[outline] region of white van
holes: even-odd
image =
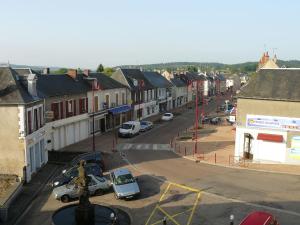
[[[138,135],[140,131],[141,127],[140,122],[136,121],[129,121],[127,122],[122,124],[120,128],[118,133],[119,137],[131,137],[135,135]]]

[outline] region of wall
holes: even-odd
[[[3,129],[0,129],[0,147],[1,151],[0,158],[0,169],[1,173],[15,174],[21,176],[23,175],[23,167],[25,164],[25,158],[24,160],[25,154],[24,147],[25,147],[23,139],[19,139],[19,134],[18,115],[19,111],[17,106],[2,106],[0,109],[0,118],[6,118],[0,120],[0,127]]]

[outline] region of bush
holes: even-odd
[[[192,136],[182,136],[178,139],[183,140],[193,139],[192,138]]]

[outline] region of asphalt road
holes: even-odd
[[[234,214],[236,218],[236,225],[245,216],[252,211],[257,210],[269,211],[279,218],[280,224],[298,225],[300,218],[300,176],[286,175],[227,168],[188,161],[169,151],[133,150],[123,151],[123,159],[116,153],[106,155],[109,169],[124,167],[130,168],[138,179],[142,194],[140,199],[132,201],[122,201],[114,199],[113,194],[109,193],[102,196],[92,197],[91,201],[96,203],[112,205],[123,209],[131,215],[132,224],[162,224],[161,220],[167,213],[168,217],[168,224],[178,224],[182,225],[189,224],[216,225],[229,224],[229,215]],[[121,143],[169,143],[170,139],[183,129],[192,125],[194,121],[194,111],[190,110],[176,117],[173,121],[159,124],[152,130],[131,139],[122,139]],[[25,217],[21,219],[19,224],[29,225],[50,224],[51,216],[53,211],[64,205],[51,196],[51,187],[46,186],[34,202]],[[212,103],[205,109],[212,111],[216,103]],[[96,143],[101,146],[101,138],[99,138]],[[200,192],[194,192],[192,188],[200,190]],[[201,198],[197,201],[198,193]],[[176,221],[171,222],[172,218]]]

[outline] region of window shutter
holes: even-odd
[[[88,98],[85,99],[86,103],[85,101],[86,107],[85,108],[85,112],[88,112]]]
[[[64,106],[63,102],[60,102],[60,114],[61,112],[60,118],[63,119],[64,117],[64,109],[63,104]]]
[[[83,112],[82,107],[83,109],[83,99],[79,99],[79,113],[82,114]]]
[[[73,111],[73,115],[76,115],[77,111],[76,106],[76,100],[73,100],[73,108],[74,106]]]

